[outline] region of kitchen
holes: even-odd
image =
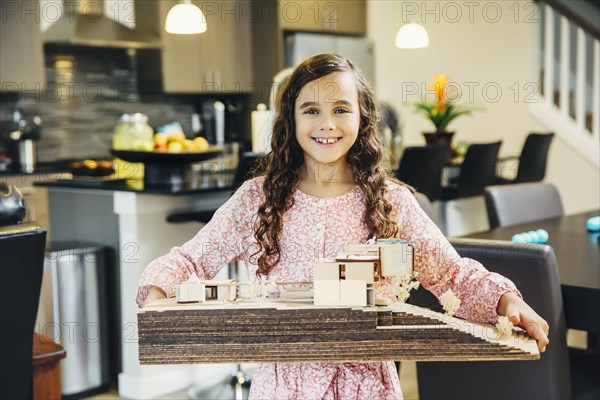
[[[198,224],[166,224],[166,215],[191,207],[210,210],[228,198],[227,186],[204,194],[201,201],[190,192],[140,194],[132,190],[98,190],[97,181],[89,178],[83,191],[73,187],[57,190],[34,183],[61,180],[70,162],[87,159],[110,160],[114,129],[122,114],[145,113],[151,126],[157,128],[178,121],[187,137],[205,136],[211,144],[217,144],[216,101],[224,105],[223,143],[237,143],[240,153],[252,150],[252,113],[259,103],[268,104],[273,77],[287,66],[286,40],[294,33],[316,32],[334,37],[363,37],[373,43],[373,78],[377,98],[390,102],[401,111],[404,142],[418,143],[427,124],[404,103],[415,100],[402,93],[406,82],[421,84],[437,73],[446,72],[460,82],[498,82],[504,93],[497,102],[486,102],[482,93],[476,92],[477,100],[485,102],[485,111],[455,124],[463,140],[504,139],[503,153],[518,154],[524,132],[551,129],[529,114],[522,90],[532,79],[530,54],[535,47],[534,23],[526,19],[529,1],[512,7],[489,1],[474,9],[462,3],[463,18],[454,18],[441,1],[429,6],[421,2],[389,1],[258,1],[194,2],[205,12],[208,30],[199,35],[177,35],[165,33],[164,20],[176,1],[89,1],[66,1],[62,18],[53,12],[57,2],[2,2],[2,91],[0,121],[21,122],[35,130],[35,115],[41,119],[34,171],[25,173],[1,172],[2,179],[19,187],[27,198],[29,217],[49,227],[50,240],[69,241],[76,239],[95,242],[122,252],[129,250],[128,243],[141,244],[135,266],[120,270],[120,324],[124,327],[136,318],[133,297],[138,276],[148,261],[196,233]],[[583,187],[572,180],[572,175],[588,182],[599,182],[598,166],[581,156],[563,139],[552,147],[547,179],[559,187],[568,211],[586,210],[599,204],[597,183]],[[135,344],[123,343],[123,360],[113,362],[112,373],[119,372],[119,393],[124,397],[147,397],[172,392],[191,382],[194,371],[165,368],[142,369],[137,365]],[[430,48],[410,50],[397,49],[392,41],[400,25],[416,18],[430,32]],[[516,101],[510,88],[515,82],[522,89]],[[503,67],[504,60],[522,60],[510,68]],[[97,227],[100,219],[106,222],[105,229],[89,229],[90,223]],[[492,7],[500,7],[503,18],[496,19]],[[131,334],[123,327],[121,337]],[[43,10],[45,18],[35,17]]]

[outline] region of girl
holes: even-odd
[[[381,162],[382,149],[377,130],[377,115],[373,94],[361,72],[351,62],[336,55],[324,54],[307,59],[295,69],[280,91],[279,109],[274,125],[271,148],[263,175],[245,182],[193,239],[152,262],[141,276],[137,298],[139,307],[149,300],[175,296],[175,286],[194,272],[203,280],[213,277],[223,265],[233,260],[244,260],[251,273],[277,281],[312,281],[312,261],[322,258],[331,258],[352,243],[362,243],[374,236],[380,238],[397,237],[415,244],[415,269],[422,285],[438,296],[450,288],[462,301],[456,316],[475,321],[496,323],[499,315],[507,315],[515,325],[523,326],[537,341],[542,352],[547,344],[548,324],[526,304],[511,281],[497,274],[489,272],[474,260],[460,258],[437,227],[423,212],[409,189],[386,175]],[[257,368],[249,397],[256,399],[319,399],[326,398],[397,399],[402,397],[394,362],[336,364],[324,363],[262,364]]]

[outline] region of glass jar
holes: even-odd
[[[115,128],[113,136],[113,145],[114,149],[123,150],[152,151],[153,147],[153,139],[154,133],[152,128],[148,123],[148,116],[142,113],[136,113],[134,114],[124,114]]]
[[[152,128],[148,123],[148,118],[146,114],[139,113],[133,114],[123,114],[113,132],[113,148],[117,150],[153,151],[153,140],[154,132]],[[144,165],[141,163],[132,163],[116,158],[113,163],[117,176],[120,178],[135,180],[141,182],[144,172]]]
[[[131,116],[128,114],[123,114],[120,119],[114,130],[113,135],[113,148],[117,150],[130,150],[130,142],[128,134],[130,123],[131,125]]]

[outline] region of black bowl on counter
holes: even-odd
[[[111,149],[111,153],[116,157],[127,162],[138,163],[144,163],[144,186],[165,186],[180,185],[184,183],[190,164],[210,160],[223,153],[223,148],[214,146],[205,151],[195,152],[184,151],[177,153],[162,151],[144,151],[122,150]]]
[[[73,162],[69,164],[69,171],[73,176],[96,177],[103,177],[112,175],[115,171],[113,167],[112,161],[83,160],[84,161]]]

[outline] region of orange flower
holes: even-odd
[[[445,87],[450,78],[445,74],[441,74],[433,77],[433,86],[428,86],[428,90],[434,91],[436,100],[436,103],[444,103],[442,110],[445,108],[445,104],[446,102],[444,94],[445,94]]]
[[[449,79],[448,75],[442,74],[434,76],[433,84],[427,87],[427,94],[435,94],[435,102],[419,102],[413,104],[417,110],[423,114],[432,122],[436,129],[436,132],[446,132],[448,124],[456,118],[462,115],[468,115],[472,113],[472,109],[452,103],[454,99],[447,97],[447,92]]]

